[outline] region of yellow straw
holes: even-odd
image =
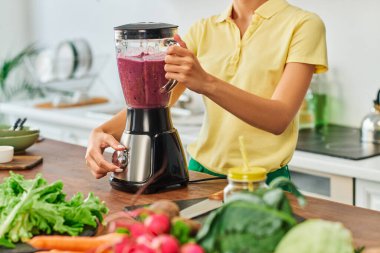
[[[248,170],[249,167],[248,162],[247,155],[244,144],[244,136],[239,136],[240,151],[243,159],[244,165],[244,169],[247,170]]]

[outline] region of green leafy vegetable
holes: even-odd
[[[354,251],[351,233],[341,223],[315,219],[306,221],[298,225],[289,231],[279,244],[275,252],[276,253],[295,253],[293,252],[302,253],[353,253]]]
[[[172,225],[170,233],[179,240],[180,243],[183,244],[194,241],[193,240],[193,238],[191,235],[191,228],[187,224],[182,221],[177,221],[173,224]]]
[[[91,193],[85,199],[82,193],[78,193],[69,200],[65,201],[66,195],[62,192],[63,184],[60,180],[50,184],[39,174],[33,179],[27,180],[21,175],[10,172],[10,177],[6,178],[0,186],[0,246],[10,247],[16,242],[25,241],[35,235],[56,233],[74,235],[79,235],[83,230],[85,226],[97,227],[97,220],[102,223],[103,217],[108,211],[104,203],[103,203]]]
[[[273,181],[268,189],[259,189],[253,193],[246,192],[233,195],[223,206],[209,215],[205,223],[197,235],[197,241],[208,253],[223,253],[227,252],[242,253],[272,253],[285,234],[296,224],[290,204],[283,191],[277,187],[287,186],[298,198],[300,204],[304,205],[306,202],[303,196],[292,183],[287,179],[281,178]]]
[[[354,253],[361,253],[366,249],[364,248],[366,247],[362,246],[357,248],[354,250]]]

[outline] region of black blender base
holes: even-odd
[[[170,185],[166,184],[157,184],[153,183],[148,186],[145,185],[148,183],[133,183],[124,181],[111,176],[110,179],[110,183],[113,188],[117,190],[126,192],[131,193],[135,193],[137,192],[144,187],[146,187],[146,189],[141,193],[144,194],[151,194],[163,191],[177,189],[187,187],[189,179],[184,179],[180,180],[177,182],[171,182],[171,184]]]
[[[142,189],[145,194],[174,189],[187,186],[189,180],[189,176],[185,153],[177,131],[173,126],[170,117],[170,112],[169,108],[156,108],[144,109],[128,108],[126,129],[121,140],[123,145],[129,147],[129,162],[125,172],[112,174],[110,181],[113,188],[126,192],[135,193]],[[143,177],[136,177],[137,171],[145,176]]]

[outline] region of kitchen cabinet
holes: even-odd
[[[374,198],[376,189],[380,189],[380,156],[376,156],[369,158],[358,160],[345,159],[296,150],[289,164],[289,168],[293,175],[292,180],[307,194],[352,205],[358,205],[375,210],[378,202]],[[372,182],[371,187],[367,190],[372,193],[369,201],[363,203],[364,194],[359,194],[359,190],[361,185],[360,181],[365,182]]]
[[[356,204],[357,206],[371,209],[380,211],[380,183],[378,182],[367,180],[358,179],[356,180],[355,191],[355,198]]]
[[[352,205],[355,203],[354,196],[354,185],[355,179],[351,177],[347,176],[342,176],[329,173],[324,173],[308,169],[307,167],[290,166],[291,179],[300,189],[305,195],[312,196],[324,199],[335,201],[341,203]]]

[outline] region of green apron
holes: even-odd
[[[219,174],[211,171],[206,168],[198,162],[195,160],[191,158],[188,166],[189,170],[195,171],[212,175],[217,177],[226,178],[226,175]],[[288,165],[285,165],[285,166],[281,168],[267,174],[267,177],[266,182],[269,186],[269,183],[273,180],[278,177],[285,177],[289,179],[291,179],[288,167]],[[284,188],[284,190],[289,190],[285,188]]]

